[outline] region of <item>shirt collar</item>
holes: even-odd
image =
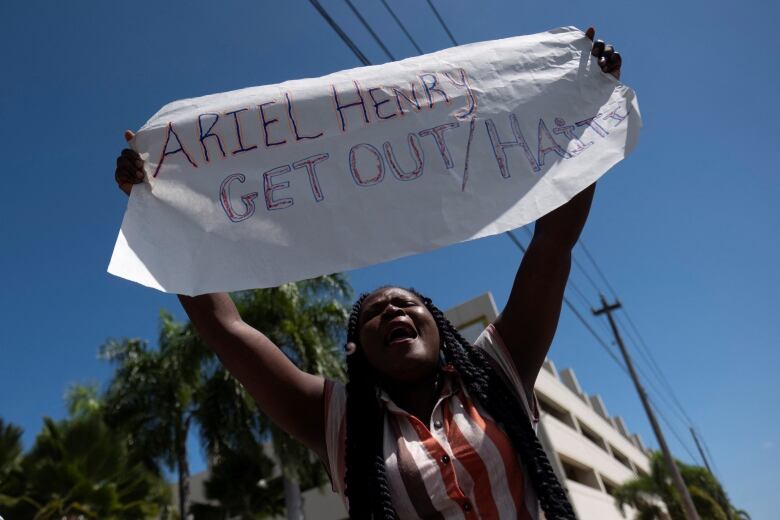
[[[448,363],[440,367],[440,378],[441,388],[435,409],[443,400],[448,398],[457,393],[461,390],[461,382],[460,375],[452,364]],[[388,411],[404,414],[409,414],[396,404],[385,390],[377,385],[376,390],[377,397],[384,405]]]

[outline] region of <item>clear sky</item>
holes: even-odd
[[[740,4],[709,0],[610,3],[436,0],[437,6],[460,43],[538,32],[562,25],[597,26],[597,35],[615,43],[624,58],[623,80],[637,91],[645,126],[635,153],[601,180],[584,238],[710,448],[717,470],[734,502],[760,520],[776,519],[780,504],[776,481],[780,458],[780,406],[778,288],[780,169],[777,38],[773,36],[780,13],[777,2],[749,0]],[[44,416],[64,416],[63,393],[70,382],[105,382],[111,369],[95,355],[107,337],[156,337],[158,310],[166,307],[182,317],[175,298],[108,275],[106,269],[126,203],[113,181],[114,159],[123,146],[122,130],[139,128],[159,107],[172,100],[328,73],[360,64],[306,1],[53,2],[12,0],[0,3],[0,149],[4,158],[0,222],[2,286],[0,293],[0,416],[25,428],[25,445],[31,444]],[[349,277],[359,292],[387,282],[418,287],[445,308],[490,290],[503,306],[519,259],[517,248],[503,235],[352,272]],[[651,445],[656,446],[631,384],[571,313],[565,311],[550,355],[559,368],[574,366],[585,391],[602,394],[611,414],[619,415]],[[389,0],[426,53],[451,45],[423,0]],[[399,59],[415,52],[378,1],[355,1]],[[322,1],[373,62],[387,59],[341,0]],[[695,450],[683,422],[656,396],[685,446],[667,430],[674,452],[687,462]],[[597,292],[577,270],[573,278],[594,306]],[[587,316],[597,332],[607,338],[604,323]],[[579,296],[572,292],[572,301],[587,312]]]

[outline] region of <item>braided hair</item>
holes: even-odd
[[[441,351],[446,361],[455,367],[470,394],[502,427],[522,461],[548,520],[577,520],[573,509],[562,486],[558,480],[536,435],[523,405],[489,361],[486,353],[470,344],[457,330],[431,300],[412,289],[410,292],[419,298],[434,318],[441,338]],[[348,323],[347,340],[358,346],[355,352],[347,357],[346,454],[346,494],[349,500],[349,514],[351,519],[395,520],[397,516],[393,504],[386,472],[383,449],[384,414],[375,393],[377,382],[359,344],[358,322],[362,305],[369,294],[363,294],[353,305]]]

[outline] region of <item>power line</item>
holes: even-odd
[[[689,427],[694,427],[694,422],[688,414],[676,394],[665,373],[658,363],[634,322],[626,308],[621,309],[638,340],[633,340],[636,349],[650,367],[653,374],[672,399],[674,405],[670,407],[674,410],[676,408],[684,417],[683,423],[687,423]],[[584,241],[580,241],[580,245],[601,279],[612,294],[614,298],[617,298],[616,292],[593,256],[585,245]],[[628,333],[629,329],[623,325],[623,329]],[[656,390],[661,396],[661,391]]]
[[[686,452],[694,463],[697,461],[696,457],[688,447],[679,434],[674,428],[671,423],[667,418],[660,410],[656,403],[650,399],[651,403],[653,407],[656,412],[662,419],[678,442]]]
[[[415,48],[419,55],[423,54],[423,51],[406,28],[394,11],[387,2],[386,0],[381,0],[382,3],[403,32]]]
[[[363,65],[371,65],[371,63],[368,59],[328,13],[327,13],[318,0],[309,0],[312,5],[343,41]]]
[[[590,308],[591,305],[587,297],[584,293],[570,277],[567,283],[567,287],[571,287],[573,291],[577,293],[580,297],[584,304],[585,308]],[[531,232],[526,226],[521,229],[528,235],[529,239],[533,239],[533,235]],[[514,237],[513,241],[517,239]],[[510,234],[513,232],[507,232]]]
[[[663,401],[665,405],[669,407],[675,415],[676,418],[679,419],[682,424],[687,427],[690,427],[690,424],[680,413],[669,401],[662,391],[657,387],[653,380],[645,371],[642,367],[643,366],[638,364],[637,367],[639,371],[658,397]]]
[[[579,320],[613,360],[625,373],[628,373],[625,367],[609,346],[596,332],[585,319],[582,315],[574,306],[568,298],[564,295],[563,300],[569,309]],[[527,249],[519,240],[512,231],[508,231],[504,234],[507,235],[520,250],[525,254]]]
[[[597,294],[601,292],[598,286],[580,262],[578,261],[576,256],[572,253],[572,260],[575,266],[580,270],[587,280],[595,290]]]
[[[614,300],[618,298],[615,291],[596,262],[594,258],[590,253],[584,242],[585,241],[580,240],[579,244],[582,249],[586,255],[593,265],[595,269],[609,290]]]
[[[699,435],[700,439],[704,447],[706,453],[709,459],[712,464],[716,474],[717,479],[722,482],[719,476],[720,472],[716,462],[711,454],[709,447],[704,439]]]
[[[614,317],[622,329],[633,344],[635,349],[645,361],[656,379],[660,382],[662,375],[660,375],[656,365],[652,363],[646,352],[640,348],[639,344],[634,335],[625,325],[618,314]]]
[[[381,48],[389,58],[392,61],[396,61],[396,59],[385,45],[378,36],[377,34],[361,14],[352,2],[351,0],[344,0],[349,7],[364,27],[371,35],[375,41]]]
[[[584,294],[579,288],[573,281],[570,276],[566,286],[572,288],[575,293],[580,297],[581,301],[586,308],[590,308],[591,305],[587,298]]]
[[[662,453],[664,462],[668,470],[673,484],[681,498],[684,513],[687,520],[699,520],[699,516],[689,491],[685,484],[666,441],[664,434],[656,418],[656,414],[646,391],[640,381],[631,358],[625,345],[613,316],[614,312],[622,306],[617,299],[610,305],[602,293],[600,297],[602,306],[592,311],[593,315],[605,315],[609,323],[625,364],[628,370]]]
[[[452,34],[445,22],[433,4],[431,0],[426,0],[429,6],[438,20],[440,24],[452,42],[455,46],[459,45]]]
[[[673,389],[665,374],[658,364],[653,355],[633,321],[628,313],[624,309],[624,313],[629,324],[639,339],[639,347],[645,351],[650,359],[650,363],[658,372],[660,376],[661,384],[664,385],[672,398],[676,406],[685,417],[687,420],[690,426],[694,426],[695,424],[685,410]]]
[[[370,61],[360,50],[357,46],[325,10],[317,0],[310,0],[310,2],[325,20],[364,65],[371,65]],[[566,296],[564,294],[563,301],[569,309],[613,360],[627,375],[628,371],[607,343],[600,337]],[[395,59],[377,35],[349,0],[345,0],[354,13],[380,46],[391,59]],[[458,44],[448,27],[431,1],[427,0],[429,6],[454,45]],[[613,294],[615,294],[614,290],[583,243],[580,244],[599,275]],[[422,53],[419,47],[387,3],[383,0],[382,1],[386,8],[418,51]],[[579,261],[572,255],[575,264],[596,291],[600,292],[598,286]],[[507,235],[524,254],[526,249],[512,232],[508,230]],[[582,291],[570,279],[569,284],[587,305],[588,300]],[[689,454],[691,453],[674,430],[672,431]],[[673,396],[684,415],[687,416],[675,396]],[[637,333],[636,329],[626,312],[627,317]],[[668,420],[661,414],[663,419],[668,425]],[[660,371],[659,367],[653,362],[656,368]],[[529,229],[523,229],[530,234]],[[664,379],[669,387],[668,380]],[[659,391],[659,396],[663,397]]]

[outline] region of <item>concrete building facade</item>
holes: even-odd
[[[559,372],[552,361],[547,359],[534,386],[540,410],[539,437],[559,477],[566,487],[578,517],[582,520],[623,520],[634,517],[633,511],[622,512],[616,506],[612,493],[614,488],[640,474],[649,472],[649,453],[639,436],[630,433],[622,418],[609,416],[601,396],[587,395],[579,385],[574,371],[568,368]],[[487,293],[447,311],[446,315],[468,340],[474,341],[484,328],[497,317],[497,310],[491,294]]]

